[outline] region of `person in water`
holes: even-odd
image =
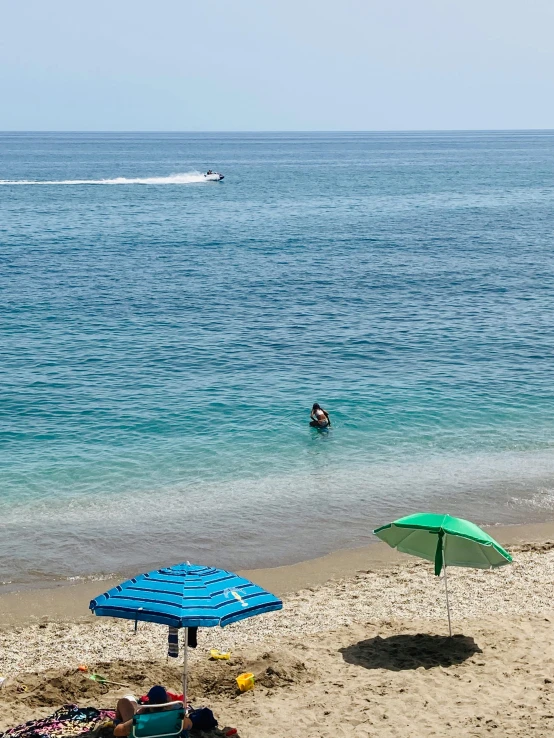
[[[311,413],[310,417],[311,419],[310,426],[315,427],[322,428],[331,427],[331,423],[329,414],[318,404],[314,403]]]

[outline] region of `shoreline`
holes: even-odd
[[[407,561],[416,561],[413,557],[400,553],[378,540],[374,543],[352,549],[343,549],[312,559],[276,567],[248,570],[238,570],[241,574],[279,596],[322,585],[332,580],[352,577],[361,572],[386,568]],[[88,610],[88,604],[91,599],[121,582],[125,576],[73,582],[65,580],[39,587],[29,587],[16,591],[0,592],[0,629],[41,622],[78,622],[95,620]],[[539,543],[554,539],[554,520],[542,523],[495,526],[483,526],[504,546]]]

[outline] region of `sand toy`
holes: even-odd
[[[236,678],[237,683],[239,688],[241,692],[244,692],[254,688],[254,673],[243,673]]]
[[[223,653],[216,649],[211,649],[210,652],[210,656],[212,659],[221,660],[229,660],[232,653],[228,652]]]

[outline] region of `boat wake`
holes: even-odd
[[[132,178],[122,177],[99,179],[77,179],[55,180],[4,180],[0,179],[0,185],[113,185],[179,185],[199,183],[209,181],[203,173],[195,171],[184,173],[177,173],[166,176],[158,177],[152,177]]]

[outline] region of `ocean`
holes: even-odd
[[[131,573],[184,560],[237,569],[284,564],[371,542],[372,527],[420,510],[444,511],[484,524],[534,522],[554,517],[554,132],[192,134],[185,133],[0,133],[0,579],[4,590],[61,580]],[[327,434],[308,427],[313,402],[329,410],[333,427]],[[204,182],[199,174],[210,167],[225,174],[223,182]]]

